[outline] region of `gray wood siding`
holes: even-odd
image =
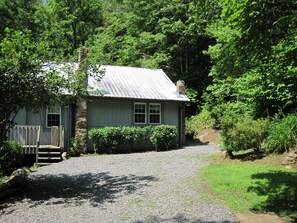
[[[130,101],[108,100],[106,99],[102,100],[98,100],[94,99],[88,101],[88,129],[99,127],[112,126],[127,126],[136,125],[133,123],[134,107],[134,102]],[[169,102],[161,102],[161,120],[162,124],[173,125],[178,127],[179,123],[178,111],[179,107],[179,103]],[[135,102],[140,102],[136,100]],[[147,101],[147,106],[149,103]],[[139,126],[144,126],[140,124]]]
[[[162,119],[163,119],[162,123],[164,124],[176,126],[178,129],[179,125],[179,104],[177,103],[172,103],[168,102],[170,103],[163,103],[162,110]]]
[[[16,116],[14,120],[14,122],[18,124],[19,125],[26,125],[26,109],[21,109]]]
[[[41,126],[40,139],[40,144],[43,145],[50,145],[51,141],[51,128],[47,128],[46,125],[46,108],[43,109],[42,109],[37,113],[32,112],[34,111],[26,111],[23,116],[23,114],[18,115],[18,119],[16,121],[17,124],[22,125],[39,125]],[[61,110],[61,125],[64,126],[64,135],[65,140],[64,142],[65,148],[68,148],[70,144],[71,132],[71,111],[70,107],[62,107]]]
[[[132,102],[128,101],[108,100],[97,100],[96,99],[88,101],[88,127],[89,129],[98,127],[113,126],[130,126],[132,123]]]

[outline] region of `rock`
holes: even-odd
[[[63,152],[62,155],[61,155],[63,160],[65,160],[69,159],[69,155],[65,152]]]
[[[18,169],[13,172],[8,180],[9,184],[13,187],[24,186],[26,185],[26,182],[28,174],[28,170],[24,168],[20,169]]]
[[[31,171],[29,168],[25,167],[18,169],[13,172],[8,180],[5,181],[0,187],[0,200],[4,198],[9,197],[16,193],[21,191],[23,187],[27,186],[26,185],[27,177]]]
[[[292,166],[297,165],[297,153],[296,148],[295,150],[289,153],[282,162],[281,164],[285,166]]]

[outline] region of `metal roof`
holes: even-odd
[[[98,69],[104,73],[100,81],[96,77],[95,79],[94,70],[88,68],[88,92],[90,96],[98,97],[113,98],[140,99],[151,100],[164,100],[186,102],[190,101],[186,95],[177,93],[175,85],[164,72],[162,69],[154,69],[130,67],[123,66],[103,65]],[[54,71],[65,77],[66,79],[73,75],[78,68],[78,63],[71,62],[63,63],[48,62],[43,64],[42,71]],[[65,89],[62,90],[62,94],[72,94]],[[100,94],[97,93],[99,89]]]
[[[103,76],[100,81],[89,75],[88,82],[89,87],[100,90],[104,94],[100,97],[113,98],[124,98],[139,99],[162,100],[177,101],[186,102],[190,102],[186,95],[177,93],[175,85],[164,72],[162,69],[154,69],[142,68],[119,66],[104,65],[99,68],[105,71]]]

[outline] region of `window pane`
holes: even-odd
[[[135,123],[138,123],[145,124],[145,114],[135,114]]]
[[[146,104],[144,103],[135,103],[134,106],[134,123],[139,124],[145,124],[146,122]]]
[[[48,114],[47,118],[48,118],[47,122],[48,120],[47,126],[49,127],[56,126],[60,126],[60,114]]]
[[[150,113],[158,113],[159,115],[160,111],[160,105],[150,105]]]
[[[145,110],[145,104],[135,104],[135,113],[145,113],[146,108]]]
[[[161,122],[161,105],[159,104],[149,104],[149,123],[152,124],[160,124]]]
[[[160,122],[160,115],[159,114],[155,115],[151,114],[150,117],[150,123],[154,123],[159,124]]]

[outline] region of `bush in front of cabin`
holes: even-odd
[[[129,147],[129,148],[128,152],[132,152],[133,148],[133,146],[138,145],[139,145],[142,139],[143,139],[144,133],[141,128],[137,127],[123,126],[121,129],[122,134],[123,138],[123,143]]]
[[[92,141],[94,150],[100,153],[108,153],[131,152],[142,152],[153,149],[154,147],[158,150],[163,150],[173,148],[175,148],[177,131],[175,126],[163,125],[158,126],[153,126],[137,127],[133,126],[113,127],[108,127],[96,129],[89,130],[89,137]]]
[[[15,142],[13,141],[4,141],[0,146],[0,176],[6,176],[10,175],[13,171],[22,166],[23,159],[22,148],[22,147]]]
[[[114,153],[115,149],[123,142],[123,138],[122,134],[121,127],[106,127],[102,128],[89,130],[89,138],[92,140],[94,149],[100,153]]]
[[[152,128],[152,130],[150,140],[157,150],[166,150],[173,149],[176,147],[177,129],[175,126],[165,125],[159,125]]]

